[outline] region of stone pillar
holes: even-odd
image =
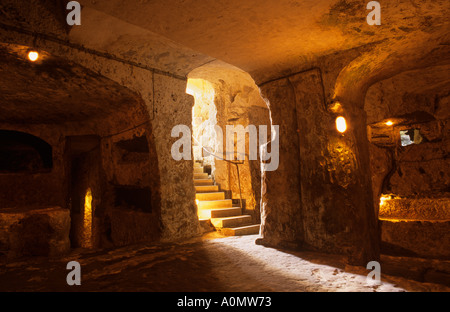
[[[157,114],[152,122],[159,167],[161,194],[161,211],[162,241],[171,241],[188,238],[198,235],[199,231],[199,226],[195,201],[195,189],[193,185],[193,161],[182,160],[177,162],[172,158],[171,151],[172,144],[176,142],[179,138],[172,138],[171,135],[172,128],[178,125],[184,125],[189,126],[192,132],[192,108],[194,104],[194,98],[186,93],[186,81],[176,79],[160,75],[155,75],[155,94]]]
[[[264,84],[261,88],[262,93],[270,103],[273,125],[280,125],[280,167],[276,172],[265,172],[262,203],[263,211],[263,241],[280,245],[294,242],[305,247],[326,252],[348,255],[349,264],[365,265],[370,261],[379,260],[379,237],[373,207],[369,157],[364,112],[349,103],[341,113],[347,119],[348,129],[343,135],[336,130],[335,119],[339,115],[328,111],[325,103],[320,71],[312,70]]]
[[[279,125],[280,136],[279,151],[279,167],[276,171],[262,172],[261,229],[261,238],[258,242],[268,246],[283,246],[296,248],[303,243],[304,235],[303,230],[300,190],[299,152],[296,115],[295,110],[295,95],[288,79],[282,79],[260,86],[261,94],[269,104],[273,125]]]
[[[353,242],[349,258],[349,262],[358,265],[365,265],[371,261],[379,261],[380,255],[380,243],[381,237],[378,219],[374,209],[374,203],[371,174],[369,143],[367,136],[367,131],[366,114],[360,103],[346,102],[342,98],[344,110],[343,115],[347,118],[349,126],[348,133],[341,138],[350,148],[355,158],[357,166],[355,170],[353,183],[349,184],[345,191],[351,203],[350,207],[354,213],[354,217],[348,220],[351,231],[348,236],[349,240]]]
[[[249,126],[255,126],[258,133],[260,132],[260,126],[265,125],[270,133],[270,120],[269,111],[265,103],[261,97],[258,89],[251,78],[240,73],[243,77],[239,76],[235,79],[231,79],[225,84],[215,84],[215,104],[217,108],[217,123],[221,128],[223,132],[223,144],[222,149],[226,152],[226,140],[227,138],[226,127],[231,126],[237,127],[241,126],[245,129]],[[250,142],[250,138],[248,134],[245,135],[245,159],[244,164],[239,165],[239,179],[237,173],[236,166],[221,160],[215,159],[215,167],[214,176],[215,180],[226,193],[227,198],[240,199],[240,193],[242,194],[244,213],[252,216],[253,222],[260,223],[261,180],[260,163],[260,159],[254,160],[249,159],[249,152],[250,143],[257,143],[258,147],[261,142]],[[237,145],[240,138],[234,142]],[[258,134],[256,140],[260,140]],[[239,190],[239,180],[241,188]]]

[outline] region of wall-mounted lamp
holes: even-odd
[[[29,51],[27,56],[30,61],[33,62],[37,61],[39,58],[39,53],[37,51],[31,50],[33,51]]]
[[[339,132],[342,133],[346,132],[347,128],[347,126],[346,119],[343,117],[341,116],[336,119],[336,127]]]
[[[389,120],[389,121],[386,122],[385,125],[390,126],[392,126],[394,123],[393,122]]]

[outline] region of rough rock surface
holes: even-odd
[[[263,204],[266,221],[263,225],[263,240],[275,242],[285,240],[298,245],[304,244],[313,248],[349,255],[349,261],[360,262],[377,258],[377,232],[372,203],[372,196],[365,191],[363,185],[371,186],[368,175],[363,171],[368,164],[368,152],[362,146],[365,125],[361,124],[362,118],[356,116],[362,112],[353,112],[347,104],[345,114],[350,130],[341,137],[335,128],[336,114],[328,111],[324,98],[324,90],[321,82],[323,78],[319,70],[315,69],[266,84],[262,88],[262,92],[270,103],[272,122],[280,125],[280,156],[282,160],[278,172],[265,172],[265,183],[270,183],[271,187],[263,188]],[[366,236],[374,239],[365,240]]]
[[[380,207],[379,217],[385,219],[427,220],[450,220],[450,198],[446,197],[442,198],[432,198],[434,197],[426,198],[421,197],[419,198],[397,198],[385,200]]]
[[[51,257],[64,255],[70,251],[69,228],[70,230],[70,211],[66,209],[62,209],[57,206],[52,208],[29,208],[3,209],[0,213],[0,255],[6,256],[7,259],[11,259],[18,258],[22,256],[49,256]]]
[[[379,212],[383,253],[410,255],[425,257],[448,258],[448,249],[441,246],[448,246],[449,216],[449,189],[450,185],[449,168],[449,122],[448,87],[448,65],[440,65],[404,72],[374,84],[369,88],[366,96],[365,105],[370,130],[369,139],[372,143],[370,148],[373,190],[376,208]],[[418,130],[422,139],[415,144],[401,147],[400,131],[411,129]],[[382,202],[375,200],[383,195]],[[388,120],[392,122],[391,126],[387,125]]]
[[[450,244],[450,234],[449,230],[450,224],[449,220],[438,221],[396,220],[385,219],[381,220],[382,243],[382,247],[385,253],[397,255],[413,256],[417,257],[443,259],[450,259],[450,252],[448,247]]]

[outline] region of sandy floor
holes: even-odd
[[[293,292],[394,292],[417,291],[450,291],[450,288],[442,285],[427,283],[422,283],[402,278],[382,274],[381,285],[368,285],[367,280],[367,275],[370,271],[363,268],[347,266],[343,257],[309,252],[288,252],[264,247],[254,244],[257,236],[248,236],[246,237],[237,237],[221,238],[208,242],[215,247],[207,249],[209,254],[221,264],[216,266],[214,271],[222,276],[226,276],[226,268],[233,266],[239,268],[237,272],[226,278],[222,278],[221,282],[229,287],[238,291],[270,291]]]
[[[97,251],[75,250],[67,257],[55,259],[36,258],[0,265],[0,291],[114,291],[203,292],[335,292],[343,291],[352,292],[450,291],[450,288],[437,284],[421,283],[406,279],[384,275],[382,267],[382,283],[378,285],[368,285],[366,281],[368,270],[345,266],[343,259],[338,256],[325,255],[309,252],[286,252],[254,244],[257,236],[231,237],[226,238],[212,235],[178,243],[129,246],[107,251]],[[81,286],[68,286],[66,282],[67,271],[66,264],[71,261],[78,261],[81,265]]]

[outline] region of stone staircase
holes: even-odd
[[[219,191],[219,186],[215,184],[212,178],[205,172],[200,162],[194,161],[194,184],[196,191],[196,200],[200,222],[205,223],[210,222],[215,229],[225,236],[235,236],[259,234],[260,224],[252,224],[252,217],[249,215],[243,215],[240,207],[233,206],[232,200],[224,198],[226,193]]]

